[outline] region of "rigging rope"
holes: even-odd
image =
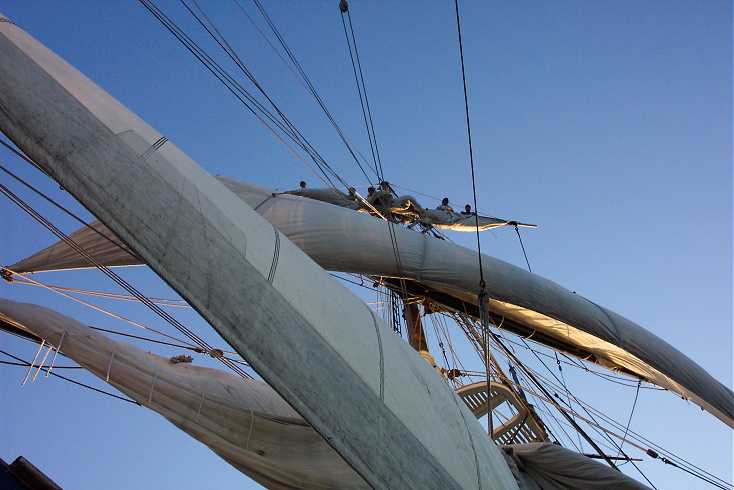
[[[344,32],[348,47],[351,62],[354,74],[364,120],[376,173],[380,181],[384,181],[384,172],[382,166],[374,128],[373,120],[362,69],[349,7],[347,0],[340,0],[339,6]],[[347,23],[349,26],[349,31],[351,34],[351,43],[350,36],[347,30]]]
[[[602,435],[608,439],[618,450],[625,458],[627,458],[634,467],[640,474],[651,486],[657,490],[655,486],[638,466],[629,457],[622,449],[620,445],[610,438],[605,430]],[[534,353],[536,357],[543,366],[553,377],[559,383],[565,388],[565,385],[542,360],[538,355]],[[583,405],[579,404],[584,411],[594,422],[599,427],[601,427],[594,417]],[[575,395],[571,395],[570,392],[566,389],[566,394],[572,396],[574,400],[578,401]],[[609,458],[605,456],[605,458],[608,462],[612,462]],[[569,404],[569,409],[573,411],[573,407]],[[562,399],[557,395],[555,397],[562,401]],[[616,466],[614,466],[617,470]]]
[[[328,108],[316,89],[315,86],[290,48],[282,35],[262,5],[259,0],[252,0],[263,17],[288,57],[300,76],[306,87],[318,104],[336,131],[349,152],[369,183],[371,181],[361,164],[357,155],[357,150],[353,148],[342,129]],[[241,4],[239,0],[235,0],[235,2],[242,12],[246,15],[268,43],[290,69],[293,67],[284,60],[280,53],[254,22]]]
[[[560,360],[556,352],[554,352],[555,358],[560,376],[561,374],[562,385],[565,391],[566,396],[568,400],[569,406],[571,405],[571,397],[569,389],[568,389],[565,377]],[[579,444],[583,449],[583,445],[582,443],[580,434],[578,434],[579,438]],[[619,456],[619,454],[616,455]],[[528,266],[529,268],[529,263]]]
[[[0,192],[55,235],[88,261],[114,282],[141,301],[151,310],[168,323],[178,330],[229,368],[244,378],[252,379],[251,376],[229,360],[215,354],[221,351],[214,349],[206,342],[160,307],[152,302],[129,283],[107,267],[100,264],[77,243],[5,186],[0,183]]]
[[[568,400],[568,405],[572,408],[570,391],[567,386],[561,363],[557,352],[554,351],[555,360],[561,377],[561,382]],[[514,224],[514,228],[521,246],[526,263],[529,272],[532,272],[532,270],[526,250],[517,224]],[[580,448],[583,448],[583,444],[581,438],[581,434],[577,433]],[[528,349],[532,351],[525,341],[525,340],[521,338],[523,343]],[[545,365],[538,355],[538,354],[533,351],[534,355]],[[641,383],[641,379],[638,385],[638,394]],[[640,472],[645,479],[648,478]],[[619,457],[619,453],[618,451],[617,457]],[[621,453],[621,446],[619,450]]]
[[[97,327],[92,325],[86,325],[87,328],[111,334],[163,345],[179,348],[200,354],[205,354],[207,353],[200,348],[188,345],[184,342],[179,340],[175,343],[163,341],[147,337],[138,336],[124,332]],[[15,336],[22,340],[37,344],[41,343],[36,339],[20,335],[11,331],[6,330],[4,333]],[[226,358],[234,362],[250,367],[250,365],[242,360],[224,356]],[[224,353],[236,354],[236,352],[225,350],[221,350]],[[59,367],[54,365],[53,369],[57,369]],[[164,334],[163,335],[170,338],[171,337]],[[77,368],[72,366],[67,368]],[[59,354],[64,355],[64,353]]]
[[[462,77],[467,131],[469,150],[472,188],[476,231],[476,236],[480,282],[479,287],[478,302],[484,338],[485,365],[487,372],[487,397],[491,399],[491,393],[489,371],[489,366],[491,355],[489,339],[488,297],[486,290],[486,285],[484,276],[479,225],[479,217],[477,203],[475,173],[469,108],[467,87],[460,16],[458,0],[455,0],[455,9]],[[489,432],[491,437],[492,431],[492,411],[491,406],[488,414]]]
[[[22,366],[26,367],[30,366],[27,363],[23,362],[1,361],[0,360],[0,364],[5,365],[18,366]],[[83,367],[79,366],[62,366],[54,365],[53,368],[54,370],[59,369],[84,369]]]
[[[51,375],[71,383],[108,396],[130,403],[141,406],[139,402],[92,386],[72,379],[59,374],[52,371],[48,371],[49,367],[41,367],[41,370]],[[32,365],[21,358],[4,351],[0,349],[0,354],[3,354],[19,362],[23,367],[29,367]],[[7,364],[4,361],[3,364]],[[56,370],[58,367],[54,367]]]
[[[133,256],[139,257],[125,245],[111,237],[108,236],[92,226],[80,217],[35,187],[1,164],[0,165],[0,170],[60,210],[87,228],[91,230],[109,242],[119,247]],[[40,169],[41,167],[32,160],[8,145],[8,144],[1,140],[0,143],[25,161]],[[41,170],[45,175],[50,177],[45,171]]]
[[[276,104],[268,93],[255,77],[253,72],[247,67],[233,48],[216,26],[199,5],[197,0],[190,0],[198,11],[201,17],[191,9],[185,0],[180,0],[180,2],[192,16],[205,30],[235,64],[245,75],[265,98],[278,115],[285,125],[297,139],[303,143],[304,149],[308,148],[307,152],[325,166],[331,170],[324,159],[292,122]],[[349,187],[332,169],[333,174],[344,186]],[[362,168],[362,170],[369,183],[369,178]]]
[[[565,378],[558,355],[554,351],[556,362],[561,376],[560,380],[543,361],[536,352],[530,349],[538,360],[553,376],[563,387],[568,399],[568,404],[569,408],[573,409],[571,402],[571,394],[566,384]],[[658,490],[645,474],[623,450],[624,438],[621,446],[615,442],[605,433],[601,434],[606,437],[618,450],[617,457],[621,454],[629,461],[640,474],[654,489]],[[532,272],[530,264],[517,224],[514,227],[518,237],[529,272]],[[642,381],[639,379],[635,399],[635,405]],[[596,422],[592,415],[581,405],[579,406]],[[522,342],[529,348],[523,338],[521,338]],[[611,462],[609,457],[605,457],[606,461]],[[579,443],[581,443],[580,437],[581,433],[578,433],[579,437]],[[629,427],[629,421],[625,434]],[[572,398],[576,399],[575,394]],[[634,413],[634,404],[632,410]]]
[[[62,291],[70,293],[100,298],[130,302],[140,302],[137,298],[131,295],[127,295],[101,291],[83,289],[59,286],[57,285],[46,284],[42,287],[56,291]],[[182,300],[167,299],[150,297],[151,301],[159,305],[164,306],[191,309],[190,305]],[[33,286],[39,286],[34,282],[29,280],[22,274],[4,268],[10,272],[15,274],[19,277],[15,279],[13,284]]]
[[[294,156],[305,163],[307,163],[305,159],[289,145],[271,125],[276,127],[295,144],[307,153],[322,175],[314,174],[328,186],[337,189],[327,172],[328,171],[348,188],[348,186],[323,159],[307,141],[303,140],[289,128],[285,122],[279,120],[268,110],[228,72],[223,68],[202,48],[150,0],[138,0],[142,5],[211,73],[279,140]]]
[[[375,132],[373,119],[367,93],[365,81],[358,50],[355,33],[347,0],[340,0],[339,7],[343,26],[360,102],[376,173],[381,183],[385,181],[383,169]],[[402,266],[397,238],[391,213],[388,208],[386,219],[389,235],[398,273],[402,272]],[[407,298],[407,292],[404,280],[400,279],[403,301]],[[349,33],[347,29],[347,23],[349,27]],[[391,187],[389,190],[394,193]]]
[[[469,149],[471,176],[474,210],[478,209],[477,204],[475,175],[471,130],[468,98],[464,59],[461,27],[458,0],[454,0],[458,35],[464,98],[467,130]],[[480,236],[479,227],[479,215],[475,211],[476,237],[478,252],[480,279],[480,286],[483,292],[485,288],[485,282],[483,273]]]
[[[532,272],[532,271],[528,258],[521,235],[519,231],[519,228],[517,224],[514,224],[514,227],[521,246],[524,257],[529,271]]]
[[[29,285],[43,288],[56,293],[70,300],[88,307],[103,314],[127,323],[135,327],[150,331],[174,341],[182,343],[186,342],[164,333],[146,325],[130,319],[122,315],[113,312],[78,298],[72,296],[39,281],[35,280],[6,267],[4,270],[8,272],[13,276],[18,276]],[[188,345],[193,348],[193,343]]]
[[[629,444],[653,457],[650,453],[651,450],[641,446],[641,444],[646,444],[665,454],[671,458],[677,460],[678,464],[693,468],[699,472],[712,478],[731,488],[733,485],[727,482],[664,448],[634,431],[629,429],[628,433],[631,437],[626,440]],[[625,425],[608,416],[588,403],[574,396],[576,402],[591,416],[589,411],[593,412],[610,424],[620,430],[625,430]],[[532,371],[539,377],[555,388],[557,389],[560,387],[536,371]],[[621,440],[623,436],[607,431]],[[577,413],[575,415],[590,424],[589,420],[585,419]],[[633,438],[640,444],[635,444],[629,439]],[[597,426],[606,431],[601,425]],[[599,424],[594,417],[595,424]]]
[[[641,380],[639,380],[632,407],[622,440],[619,448],[618,457],[621,452],[624,444],[628,433],[631,422],[636,406],[638,398],[640,392]]]
[[[518,359],[504,344],[497,335],[490,331],[490,334],[495,342],[509,359],[510,357],[527,375],[530,379],[546,396],[556,407],[561,413],[587,441],[607,462],[613,468],[619,470],[611,460],[601,449],[591,437],[578,425],[574,419],[561,409],[560,405],[553,398],[547,390],[537,379],[532,373],[530,369],[522,363]]]
[[[51,178],[48,172],[35,162],[24,154],[6,142],[0,139],[0,144],[1,144],[17,156],[33,166],[42,173],[48,177]]]
[[[629,444],[654,459],[659,459],[664,463],[675,467],[682,470],[699,479],[719,488],[726,490],[731,490],[732,485],[718,478],[703,470],[700,470],[704,475],[683,467],[654,451],[632,443]],[[584,421],[592,427],[596,428],[605,433],[608,439],[610,435],[621,440],[624,437],[607,429],[594,420],[590,420],[585,418],[570,408],[564,410]],[[622,459],[634,463],[634,459],[627,456],[623,458],[614,457],[614,459]],[[526,387],[530,393],[537,397],[540,395],[533,392],[532,389]],[[650,485],[656,488],[649,480],[647,480]],[[617,448],[620,447],[612,441]]]

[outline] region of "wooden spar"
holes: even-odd
[[[403,301],[403,313],[407,329],[409,345],[419,352],[424,351],[428,352],[429,350],[426,340],[426,338],[421,319],[419,309],[416,303],[408,302],[405,297],[402,297]]]

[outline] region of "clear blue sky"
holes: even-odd
[[[732,18],[731,1],[463,2],[462,10],[480,209],[495,215],[539,223],[541,228],[524,234],[533,270],[634,320],[687,354],[728,386],[732,385]],[[3,4],[3,12],[154,126],[210,171],[278,189],[293,188],[303,177],[315,186],[315,180],[136,2],[24,2]],[[254,483],[154,413],[50,379],[21,388],[22,369],[0,368],[0,457],[9,461],[23,454],[67,488],[258,488]],[[470,202],[471,191],[453,3],[443,2],[355,2],[352,9],[387,180],[436,196],[448,195],[455,204]],[[339,121],[364,154],[368,152],[337,6],[336,1],[269,2],[268,10]],[[328,160],[349,181],[364,187],[360,174],[313,101],[230,2],[210,2],[209,11],[262,82]],[[731,482],[732,432],[719,421],[670,393],[642,392],[631,427]],[[11,263],[53,242],[52,237],[6,202],[1,201],[0,263]],[[574,392],[625,422],[635,391],[599,382],[597,378],[566,373]],[[0,296],[45,304],[89,323],[116,328],[121,325],[54,296],[21,286],[0,285]],[[483,251],[518,265],[525,264],[515,238],[508,230],[483,235]],[[640,465],[660,488],[703,488],[701,483],[655,461]],[[48,282],[81,287],[112,289],[94,270],[45,275]],[[73,200],[8,153],[0,150],[0,160],[70,206]],[[140,268],[122,273],[150,295],[172,295],[153,275]],[[0,348],[32,358],[33,347],[0,333]],[[141,307],[109,305],[137,319],[156,323]],[[70,232],[76,226],[35,200],[40,209]],[[167,1],[160,5],[190,27],[178,2]],[[208,327],[191,313],[178,316],[202,334]],[[453,236],[457,242],[473,247],[473,235]]]

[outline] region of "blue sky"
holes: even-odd
[[[523,234],[534,271],[632,319],[681,350],[730,387],[732,383],[732,14],[730,1],[703,2],[464,2],[462,16],[477,171],[479,209],[492,214],[541,224],[539,229]],[[170,138],[209,171],[283,190],[302,180],[316,181],[136,2],[25,2],[3,4],[3,12]],[[154,413],[50,379],[20,388],[22,369],[0,368],[0,457],[9,461],[22,453],[66,488],[195,488],[219,486],[257,488],[254,483]],[[389,181],[463,205],[471,195],[453,2],[355,2],[352,8],[385,173]],[[366,155],[368,150],[336,2],[281,1],[266,6],[346,133]],[[231,2],[211,2],[207,8],[244,59],[290,117],[345,179],[364,188],[364,180],[319,109]],[[732,480],[732,433],[720,421],[668,393],[642,391],[631,427],[727,480]],[[51,243],[54,239],[5,201],[0,204],[4,232],[0,236],[0,263],[11,263]],[[622,421],[628,417],[635,391],[566,372],[573,391]],[[122,328],[111,320],[45,293],[20,286],[1,285],[0,296],[45,304],[92,324]],[[484,252],[523,266],[524,262],[515,236],[507,230],[483,234]],[[640,465],[659,488],[699,488],[701,484],[656,461]],[[0,161],[82,213],[70,197],[3,150]],[[49,283],[111,290],[95,271],[44,275]],[[151,296],[172,295],[151,273],[139,268],[122,273]],[[32,358],[34,347],[0,333],[0,348]],[[155,322],[141,307],[107,304],[135,318]],[[187,27],[193,27],[176,1],[159,3]],[[32,202],[69,232],[77,227],[36,200]],[[178,316],[204,335],[207,325],[189,312]],[[473,247],[473,235],[451,235],[456,242]]]

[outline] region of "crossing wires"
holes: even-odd
[[[375,132],[374,125],[365,82],[357,45],[355,33],[347,0],[340,0],[339,6],[343,26],[356,83],[366,129],[369,141],[374,167],[380,182],[385,180]]]

